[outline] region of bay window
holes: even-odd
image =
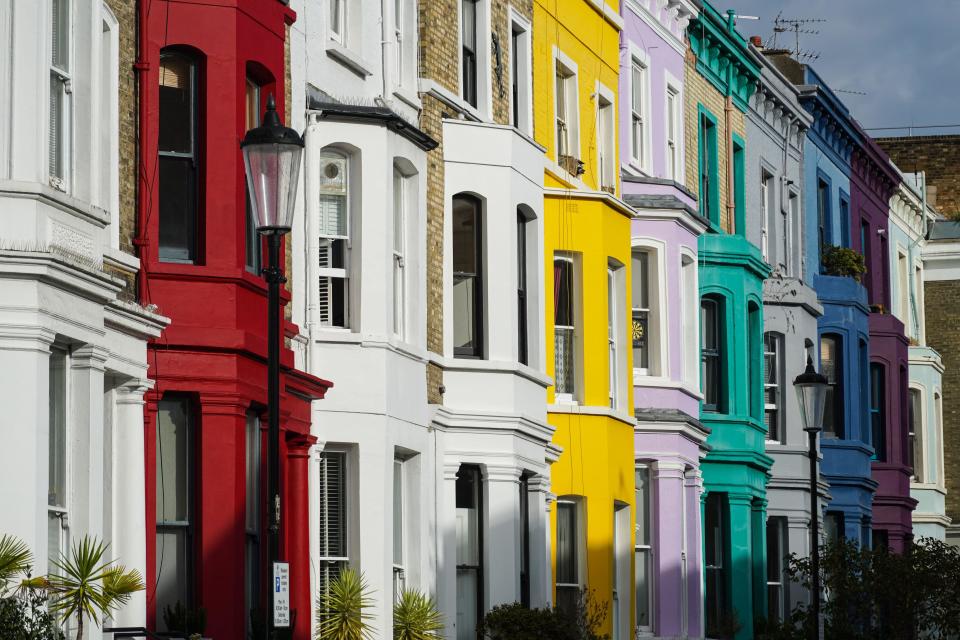
[[[461,97],[473,107],[478,107],[478,40],[478,14],[479,4],[478,0],[461,0]]]
[[[482,358],[484,354],[483,334],[484,330],[484,316],[483,247],[481,201],[472,195],[460,194],[453,197],[452,212],[452,237],[454,340],[454,357]]]
[[[764,337],[764,378],[763,382],[764,392],[764,420],[767,431],[767,441],[783,442],[785,435],[783,431],[784,414],[782,404],[784,397],[783,335],[775,332],[765,332]]]
[[[708,411],[720,411],[722,400],[721,390],[724,382],[722,378],[722,307],[719,299],[711,296],[706,296],[701,301],[701,378],[703,397],[703,410]]]
[[[392,255],[393,305],[393,333],[398,337],[403,338],[405,329],[406,299],[406,244],[405,232],[406,226],[407,178],[395,167],[393,173],[393,251]]]
[[[843,342],[841,336],[834,334],[824,334],[820,341],[820,362],[821,372],[827,379],[827,384],[823,423],[823,437],[844,438],[844,391]]]
[[[924,452],[924,432],[922,404],[922,394],[920,389],[912,388],[909,391],[908,420],[908,462],[913,468],[912,481],[924,483],[924,466],[923,462]]]
[[[564,399],[573,400],[577,393],[578,369],[580,365],[577,350],[575,270],[573,256],[557,253],[554,258],[554,290],[555,294],[554,305],[555,358],[554,367],[555,393]]]
[[[322,595],[332,583],[349,564],[348,549],[347,473],[347,455],[346,451],[325,450],[320,454],[318,492],[319,512],[318,535],[319,544],[318,553],[318,569],[317,592]]]
[[[55,346],[51,350],[48,367],[48,499],[47,507],[48,533],[47,563],[49,571],[54,571],[53,562],[58,560],[69,550],[68,529],[68,482],[67,478],[68,468],[67,460],[68,450],[67,418],[68,414],[68,354],[67,349]]]
[[[155,603],[157,619],[161,620],[167,607],[174,607],[178,602],[187,607],[192,605],[195,550],[194,545],[195,444],[194,403],[188,396],[167,396],[159,402],[156,426],[156,579]]]
[[[255,411],[248,410],[246,415],[245,434],[246,443],[245,454],[246,467],[245,518],[245,571],[246,575],[245,592],[246,616],[248,635],[252,634],[251,623],[251,614],[260,607],[261,563],[260,543],[261,521],[261,477],[262,471],[260,418]]]
[[[318,290],[318,313],[321,326],[349,328],[351,324],[350,303],[351,252],[350,179],[348,157],[334,150],[326,150],[321,154],[319,171],[320,185],[319,210]]]
[[[845,538],[845,517],[843,512],[837,511],[827,511],[824,520],[824,536],[827,546],[835,544]]]
[[[584,560],[584,543],[582,529],[583,525],[580,500],[575,497],[567,497],[557,500],[556,577],[556,607],[569,614],[575,613],[583,584],[582,569],[581,565]]]
[[[652,566],[651,525],[652,521],[651,504],[651,476],[649,467],[639,465],[635,471],[635,504],[636,514],[634,552],[635,594],[636,601],[635,618],[638,629],[642,631],[651,631],[652,619],[652,601],[654,592],[651,581]]]
[[[48,169],[51,185],[65,191],[70,169],[71,112],[72,80],[71,73],[72,25],[70,0],[51,0],[50,40],[51,44],[49,96]]]
[[[456,618],[457,640],[475,640],[477,636],[477,627],[483,614],[483,586],[484,582],[483,571],[484,560],[483,556],[482,493],[480,468],[474,465],[461,465],[456,478],[455,492],[456,508],[456,573],[457,577],[456,596]]]
[[[870,378],[870,396],[869,409],[871,432],[871,440],[875,451],[874,459],[881,462],[886,461],[887,454],[886,449],[886,371],[884,365],[877,363],[871,363],[869,368]]]
[[[157,190],[159,202],[159,256],[162,261],[194,263],[198,257],[198,227],[200,160],[198,137],[199,125],[198,62],[184,52],[174,51],[161,52],[159,80],[159,133],[158,138],[159,186]]]

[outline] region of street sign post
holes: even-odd
[[[289,567],[288,563],[282,562],[273,562],[273,619],[275,628],[288,628],[290,624],[289,589]]]

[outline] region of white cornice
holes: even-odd
[[[672,30],[669,25],[655,17],[648,8],[640,2],[660,4],[663,0],[625,0],[625,6],[658,34],[658,36],[681,55],[685,54],[686,46],[683,37],[687,24],[691,18],[697,16],[697,9],[687,0],[673,0],[674,7],[678,6],[682,7],[676,12],[667,9],[670,13],[669,17],[677,31]],[[685,12],[684,17],[680,17],[680,12]]]

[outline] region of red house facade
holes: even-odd
[[[243,165],[239,143],[247,129],[257,125],[269,94],[275,95],[279,113],[285,113],[285,32],[295,15],[279,0],[157,0],[139,3],[138,79],[140,119],[138,244],[142,263],[139,286],[143,304],[154,304],[173,321],[161,337],[151,343],[148,358],[157,385],[148,395],[145,412],[146,446],[147,619],[149,628],[164,630],[178,624],[163,613],[180,602],[182,610],[206,610],[205,637],[246,638],[261,611],[267,611],[270,579],[264,493],[266,481],[267,286],[259,271],[261,243],[248,219]],[[310,434],[311,400],[322,398],[330,383],[295,369],[293,351],[284,347],[281,357],[281,556],[290,563],[291,609],[295,611],[295,638],[308,638],[311,616],[309,561],[308,451],[315,439]],[[287,322],[285,335],[294,335],[297,328]]]

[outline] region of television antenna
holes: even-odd
[[[777,48],[777,38],[780,33],[793,33],[795,42],[793,51],[794,55],[799,57],[803,53],[800,48],[800,34],[812,35],[816,35],[820,33],[819,29],[812,27],[815,25],[826,22],[826,19],[812,18],[788,18],[782,17],[782,10],[774,19],[773,37],[772,48]],[[817,59],[808,53],[805,56],[812,59]],[[816,57],[820,57],[818,53]]]

